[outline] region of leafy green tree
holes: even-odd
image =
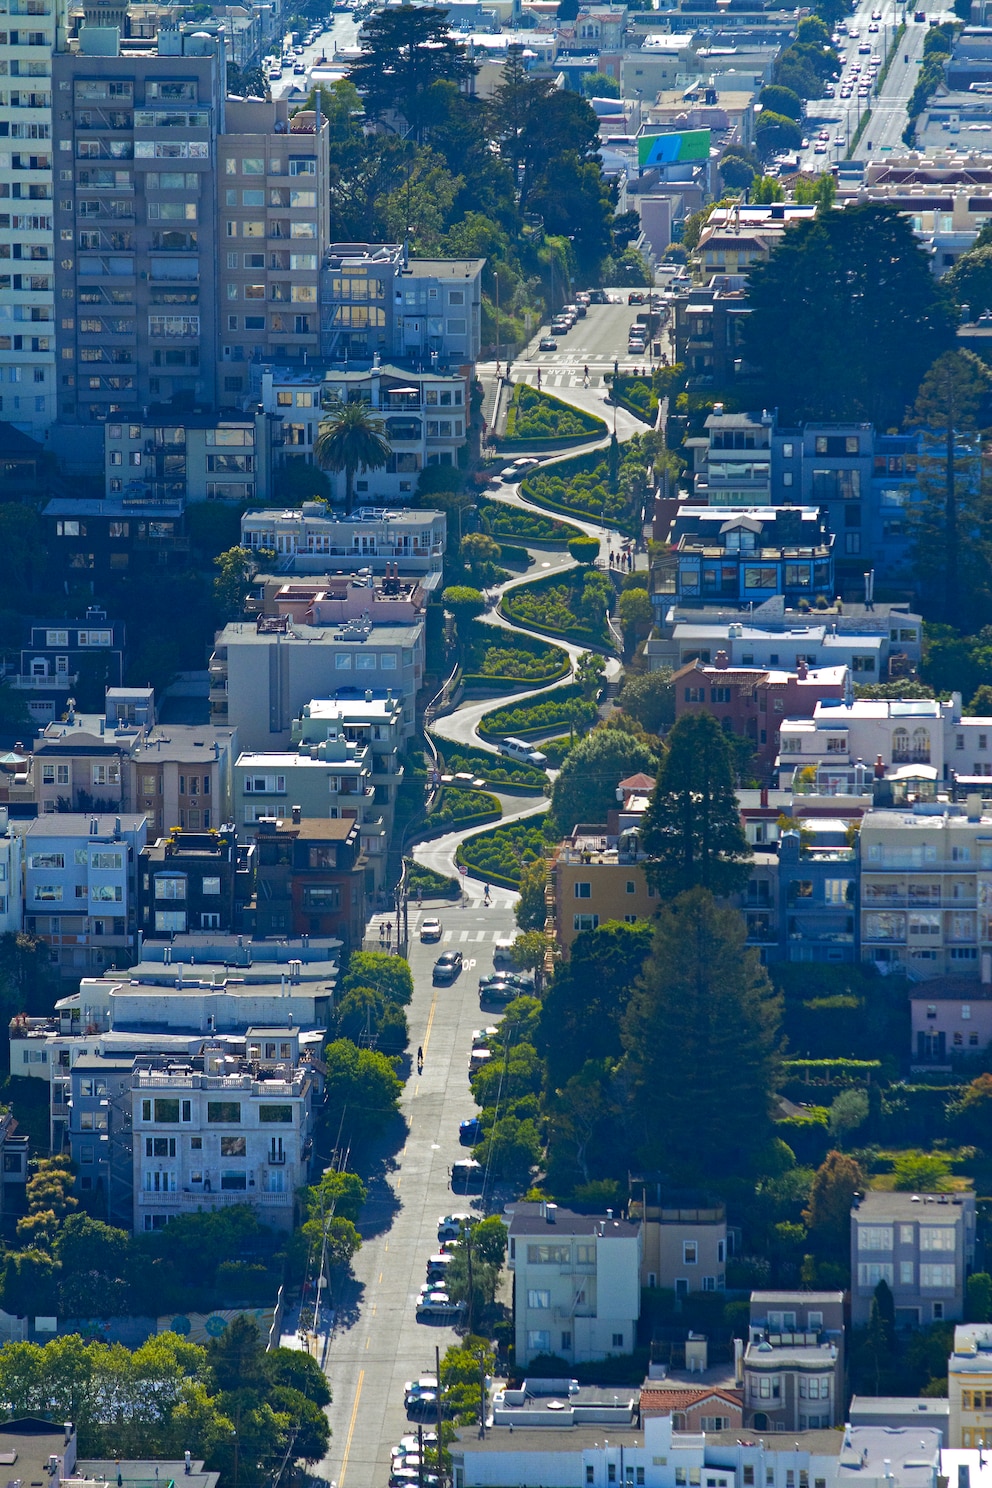
[[[620,83],[612,75],[599,72],[582,73],[581,84],[583,95],[587,98],[604,98],[617,99],[621,98]]]
[[[670,667],[640,674],[626,673],[622,682],[618,702],[623,712],[642,726],[648,733],[661,734],[668,730],[674,722],[674,690],[671,680],[672,673]]]
[[[622,1031],[633,1118],[641,1160],[697,1180],[751,1171],[750,1165],[772,1135],[771,1104],[778,1074],[780,1003],[755,952],[746,948],[746,927],[738,912],[718,906],[710,892],[698,887],[682,894],[659,913],[653,946],[624,1015]],[[734,1112],[733,1126],[727,1126],[726,1111]]]
[[[459,625],[483,613],[485,606],[484,597],[478,589],[464,585],[454,585],[443,589],[442,600],[445,608],[451,611]]]
[[[547,914],[545,900],[545,892],[547,881],[547,859],[539,858],[523,866],[520,876],[520,897],[515,905],[515,916],[518,927],[523,931],[543,930]]]
[[[472,1093],[477,1105],[484,1109],[495,1106],[500,1099],[505,1103],[518,1101],[528,1096],[536,1096],[540,1092],[543,1072],[540,1059],[530,1043],[515,1043],[507,1051],[497,1048],[492,1059],[471,1077]]]
[[[480,1419],[480,1412],[485,1409],[485,1379],[495,1372],[496,1357],[491,1345],[484,1339],[470,1334],[458,1344],[450,1346],[441,1360],[440,1381],[443,1391],[444,1418],[453,1420],[459,1425],[472,1425]]]
[[[327,1378],[316,1359],[300,1350],[278,1347],[266,1353],[263,1363],[264,1372],[271,1385],[291,1388],[318,1406],[330,1405],[332,1397]]]
[[[538,971],[543,965],[548,943],[542,929],[520,932],[515,938],[511,948],[511,957],[514,967],[521,971]]]
[[[725,734],[711,714],[684,714],[670,731],[657,782],[641,827],[641,845],[649,855],[648,877],[666,898],[698,885],[722,897],[743,887],[749,875],[750,850],[740,822],[730,746]]]
[[[350,1130],[363,1135],[373,1135],[383,1129],[397,1112],[402,1086],[396,1072],[394,1059],[373,1051],[359,1048],[348,1040],[335,1040],[325,1050],[327,1103],[331,1122],[336,1123],[343,1114]]]
[[[963,609],[962,586],[978,583],[987,590],[984,575],[992,558],[992,533],[989,529],[988,494],[982,476],[982,456],[977,434],[978,413],[992,383],[992,373],[976,355],[967,351],[947,351],[933,363],[922,382],[909,420],[924,429],[924,449],[919,461],[918,478],[924,500],[911,508],[916,568],[921,579],[939,592],[943,620],[958,626],[961,622]]]
[[[590,1060],[602,1058],[619,1059],[623,1051],[621,1024],[632,990],[642,970],[652,942],[652,928],[645,922],[627,923],[611,922],[581,933],[573,940],[568,961],[557,966],[553,981],[544,994],[539,1026],[535,1038],[536,1047],[546,1062],[548,1086],[553,1090],[563,1085]]]
[[[367,1188],[357,1174],[345,1171],[336,1171],[328,1169],[322,1175],[320,1181],[304,1190],[304,1200],[308,1218],[321,1220],[327,1215],[332,1214],[356,1223],[367,1197]]]
[[[779,181],[773,176],[763,175],[756,178],[753,183],[751,193],[751,201],[757,205],[774,203],[785,199],[784,189]]]
[[[538,1128],[534,1119],[519,1120],[513,1113],[498,1118],[474,1150],[475,1157],[487,1170],[494,1179],[525,1180],[531,1171],[540,1161],[542,1148]]]
[[[965,1321],[984,1323],[992,1320],[992,1276],[987,1272],[978,1272],[969,1276],[966,1281],[965,1304]]]
[[[949,1160],[943,1153],[911,1151],[899,1154],[893,1164],[895,1190],[928,1193],[942,1192],[950,1188],[951,1165]]]
[[[749,188],[754,180],[757,173],[755,166],[748,160],[727,150],[719,160],[719,169],[723,182],[730,189],[745,190]]]
[[[464,564],[469,570],[474,583],[487,582],[491,579],[494,570],[500,559],[501,553],[499,543],[485,532],[468,533],[462,540],[460,546],[460,555]]]
[[[658,766],[657,757],[646,743],[628,733],[610,729],[596,729],[577,742],[565,758],[552,788],[551,810],[560,832],[569,834],[578,823],[605,823],[607,810],[615,808],[617,786],[621,780],[638,773],[656,774]]]
[[[391,456],[391,447],[384,433],[384,424],[362,402],[350,401],[338,405],[321,420],[313,448],[314,461],[318,466],[336,473],[344,472],[346,480],[345,515],[352,511],[354,476],[359,469],[372,470],[385,466]]]
[[[246,548],[236,546],[217,556],[213,562],[220,571],[214,582],[214,595],[223,621],[239,620],[243,617],[251,583],[257,571],[257,560],[255,554]]]
[[[108,1317],[127,1312],[128,1296],[127,1278],[130,1238],[127,1233],[80,1212],[66,1217],[55,1241],[54,1252],[60,1264],[60,1315],[70,1317]]]
[[[347,1038],[356,1043],[368,1042],[382,1052],[391,1055],[403,1054],[408,1042],[408,1023],[403,1009],[374,989],[367,987],[356,987],[343,994],[335,1009],[335,1031],[339,1037]]]
[[[59,1306],[57,1264],[44,1249],[32,1248],[9,1253],[5,1256],[3,1279],[3,1309],[16,1316],[57,1315]],[[6,1356],[7,1349],[0,1351],[0,1358]],[[4,1374],[0,1368],[0,1380]]]
[[[782,419],[865,419],[886,428],[900,421],[932,362],[954,344],[954,316],[944,289],[936,279],[908,221],[889,206],[869,202],[841,212],[821,213],[787,232],[764,264],[754,266],[749,276],[749,313],[745,330],[745,356],[762,371],[767,406],[778,406]],[[807,292],[811,282],[820,286],[815,298]]]
[[[568,541],[568,552],[575,561],[582,564],[593,564],[599,556],[600,546],[598,539],[583,534]]]
[[[341,984],[343,993],[362,986],[371,987],[397,1006],[408,1006],[413,997],[413,979],[409,964],[405,958],[378,951],[352,952],[348,962],[347,970]]]
[[[797,149],[801,143],[802,133],[800,125],[786,115],[763,111],[759,116],[755,126],[755,141],[758,152],[766,157],[781,151]]]
[[[820,210],[827,211],[832,207],[836,194],[836,180],[830,172],[824,172],[812,179],[806,176],[801,176],[797,179],[794,194],[798,205],[816,205]]]
[[[849,1243],[851,1207],[854,1193],[866,1191],[867,1180],[861,1167],[855,1159],[837,1151],[830,1151],[817,1171],[811,1187],[808,1206],[802,1217],[810,1232],[811,1239],[819,1253],[845,1259]]]
[[[635,635],[644,633],[652,627],[654,614],[650,598],[644,589],[632,588],[621,593],[618,602],[618,611],[620,620],[625,629],[630,629]]]
[[[575,664],[575,678],[582,690],[585,702],[594,702],[601,688],[606,669],[606,663],[603,657],[596,653],[587,651],[581,654]]]
[[[977,320],[981,314],[992,308],[992,242],[980,246],[977,241],[972,248],[960,257],[946,276],[945,281],[948,290],[959,307],[967,306],[972,320]]]
[[[797,121],[802,118],[803,101],[792,89],[771,83],[763,88],[759,96],[759,101],[762,107]]]
[[[452,37],[443,13],[433,8],[404,4],[373,14],[364,24],[362,56],[350,67],[350,81],[362,96],[367,116],[378,119],[394,111],[401,114],[417,139],[422,135],[430,110],[430,89],[441,79],[461,84],[469,81],[478,70],[467,58],[465,46]]]

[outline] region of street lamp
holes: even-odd
[[[496,372],[497,378],[499,378],[501,369],[500,352],[500,316],[499,293],[499,282],[498,273],[494,273],[495,287],[496,331]]]

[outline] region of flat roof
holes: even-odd
[[[60,813],[52,815],[46,814],[22,823],[13,821],[11,825],[23,830],[23,836],[54,838],[63,837],[106,838],[113,839],[118,827],[121,833],[136,831],[147,822],[147,814],[134,814]],[[90,830],[96,821],[96,831]]]
[[[948,1397],[919,1398],[915,1397],[868,1397],[855,1395],[850,1402],[849,1414],[852,1418],[856,1414],[880,1417],[888,1415],[919,1413],[922,1422],[928,1417],[948,1417],[950,1407]]]
[[[922,1191],[917,1194],[868,1190],[861,1199],[859,1206],[851,1210],[852,1218],[875,1222],[890,1216],[894,1219],[914,1219],[950,1223],[960,1220],[966,1201],[970,1207],[974,1205],[975,1197],[973,1191],[951,1194],[928,1194]]]
[[[505,1206],[504,1213],[509,1219],[510,1234],[519,1235],[542,1235],[553,1240],[556,1234],[567,1236],[580,1235],[600,1235],[602,1226],[602,1237],[628,1238],[637,1234],[639,1226],[625,1220],[611,1219],[604,1215],[583,1215],[559,1207],[555,1210],[553,1222],[547,1218],[541,1203],[522,1202],[515,1205]]]
[[[752,1309],[755,1304],[781,1306],[812,1306],[843,1303],[844,1294],[842,1290],[801,1292],[797,1291],[752,1291],[750,1297]]]

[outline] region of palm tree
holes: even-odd
[[[373,415],[365,404],[356,401],[340,404],[321,422],[314,446],[314,456],[317,464],[336,473],[344,471],[346,476],[346,513],[351,512],[354,476],[359,467],[370,470],[380,468],[386,464],[392,452],[384,433],[384,424]]]

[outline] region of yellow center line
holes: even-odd
[[[363,1385],[365,1372],[363,1368],[359,1373],[355,1398],[345,1445],[342,1463],[338,1478],[339,1488],[344,1484],[347,1467]]]
[[[426,1055],[428,1047],[437,1004],[437,990],[434,991],[433,998],[423,1042],[421,1047]]]

